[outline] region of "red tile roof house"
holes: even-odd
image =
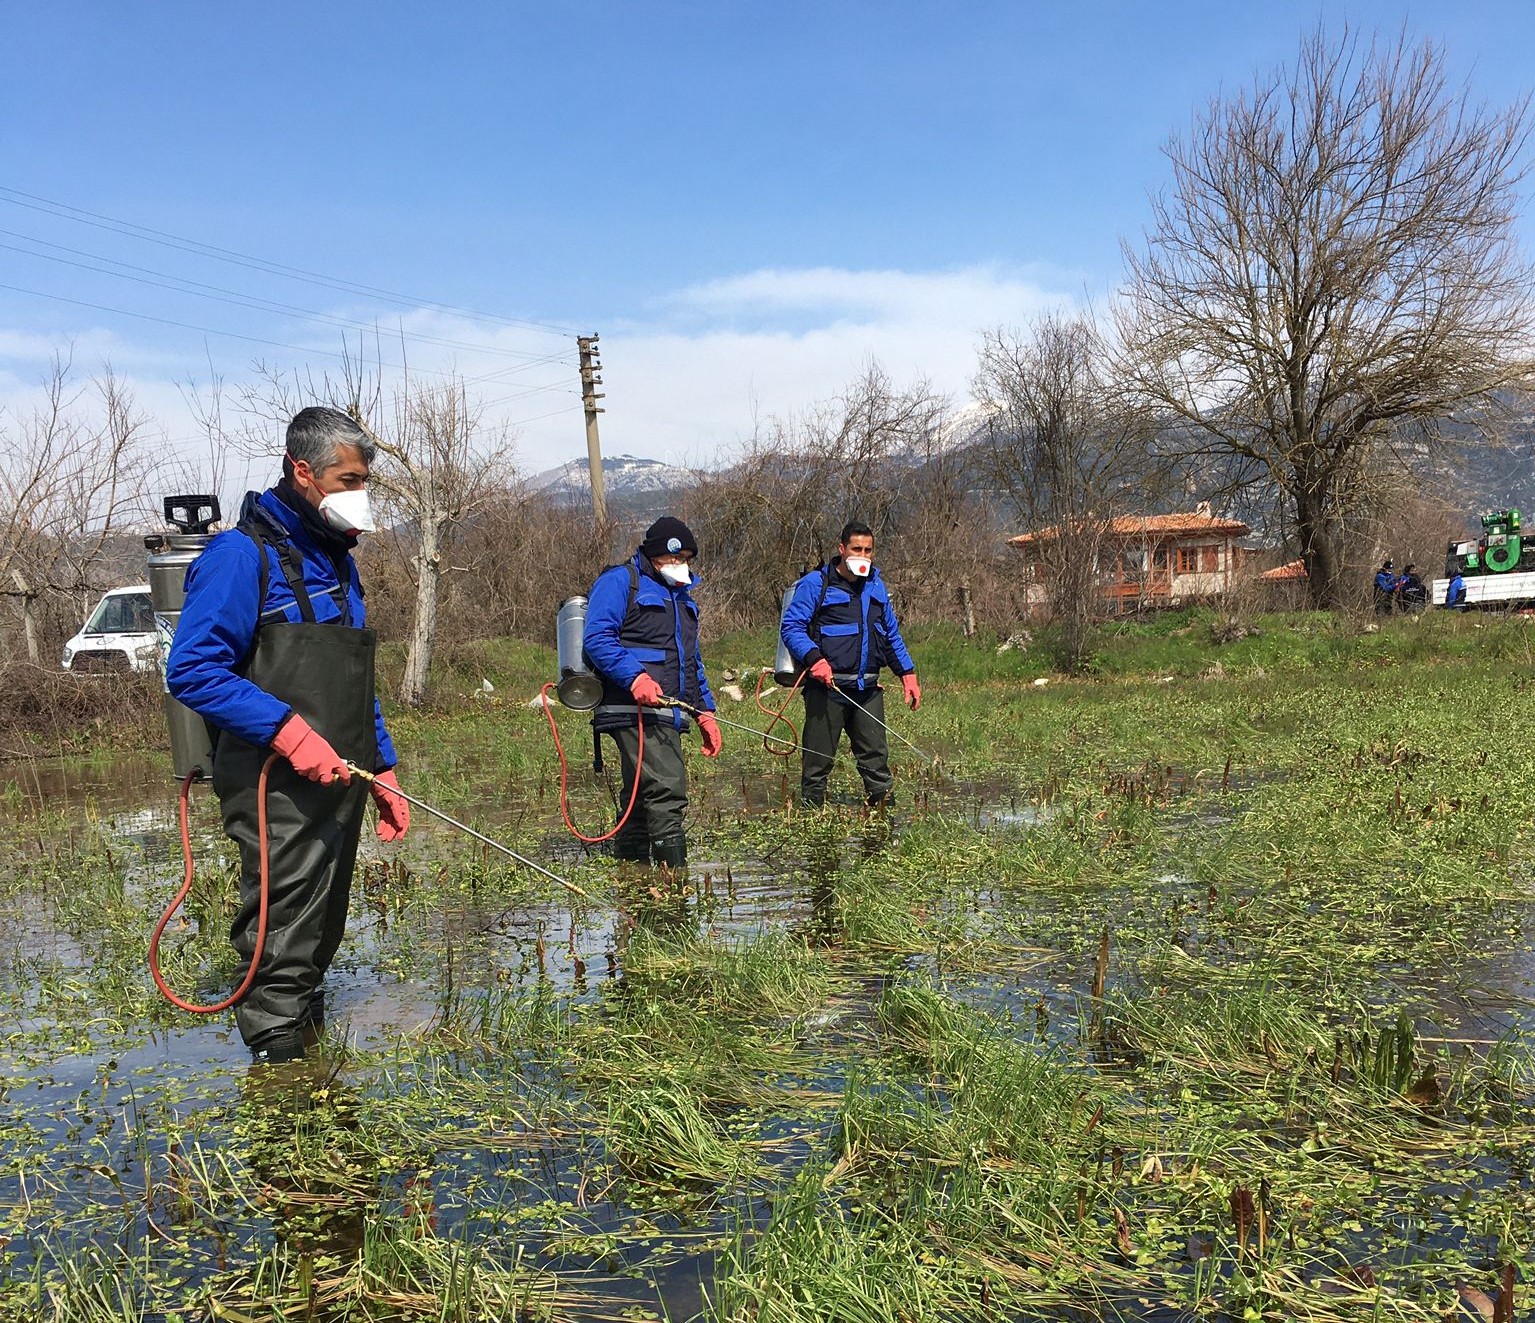
[[[1308,576],[1303,559],[1297,559],[1266,571],[1259,575],[1258,582],[1270,608],[1298,610],[1308,605]]]
[[[1233,588],[1245,554],[1239,542],[1250,530],[1244,522],[1214,516],[1208,503],[1201,503],[1193,512],[1162,515],[1115,517],[1105,531],[1099,553],[1098,593],[1107,615],[1218,599]],[[1059,535],[1055,526],[1007,539],[1027,560],[1025,597],[1031,607],[1043,607],[1047,595],[1039,577],[1043,547]]]

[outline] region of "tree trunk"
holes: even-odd
[[[968,580],[961,583],[959,590],[959,596],[962,614],[962,627],[963,637],[972,638],[976,632],[976,624],[973,603],[971,584]]]
[[[1334,528],[1323,513],[1323,504],[1303,483],[1295,498],[1297,526],[1307,577],[1308,596],[1313,607],[1325,610],[1339,609],[1346,604],[1341,577],[1341,550],[1337,543]]]
[[[12,570],[12,578],[18,591],[22,615],[25,644],[29,662],[35,665],[41,663],[33,604],[35,595],[19,570]]]
[[[416,574],[416,595],[399,697],[402,704],[411,707],[419,707],[425,698],[437,620],[438,586],[441,570],[440,536],[441,520],[432,516],[422,519],[420,526],[420,540],[414,558]]]

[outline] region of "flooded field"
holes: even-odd
[[[1528,1317],[1535,1224],[1535,920],[1529,760],[1494,757],[1522,737],[1523,671],[1454,655],[1344,672],[1056,684],[1043,693],[981,682],[936,692],[904,729],[940,760],[897,757],[901,800],[888,818],[866,819],[851,801],[816,815],[789,807],[793,771],[738,740],[718,766],[693,762],[692,872],[679,886],[576,848],[562,832],[536,712],[402,724],[403,784],[566,873],[595,899],[582,907],[420,815],[404,846],[365,846],[346,943],[328,984],[328,1050],[302,1067],[251,1069],[228,1015],[195,1021],[162,1003],[143,969],[148,930],[180,877],[173,786],[155,757],[11,768],[0,863],[0,1317],[22,1320],[365,1319],[1415,1319]],[[185,923],[167,934],[167,974],[182,988],[220,996],[241,973],[225,943],[232,865],[209,793],[198,791],[193,822],[202,868]],[[590,779],[577,792],[588,828],[609,810]]]

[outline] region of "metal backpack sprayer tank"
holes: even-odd
[[[780,631],[773,669],[774,679],[777,684],[784,687],[795,687],[803,669],[796,664],[789,648]],[[796,585],[792,583],[783,591],[781,602],[780,619],[786,613],[794,595]]]
[[[176,532],[146,536],[147,564],[151,598],[161,637],[162,671],[185,599],[186,570],[213,538],[209,528],[221,518],[219,501],[213,495],[167,496],[163,504],[165,520]],[[179,781],[195,773],[198,779],[208,779],[212,769],[211,741],[206,721],[165,692],[164,701],[175,775]]]
[[[583,639],[588,598],[577,594],[564,601],[558,610],[556,628],[557,673],[556,694],[562,705],[576,711],[588,711],[596,708],[601,700],[603,689],[602,681],[590,670],[585,661]]]
[[[551,690],[561,705],[574,711],[591,711],[600,705],[604,689],[603,681],[590,668],[585,660],[584,645],[585,621],[589,600],[585,595],[575,595],[565,600],[558,609],[556,623],[557,680],[545,684],[540,691],[540,700],[560,766],[559,803],[566,827],[576,839],[586,844],[599,844],[612,839],[625,824],[634,808],[638,798],[639,780],[636,776],[629,804],[612,830],[590,837],[579,830],[571,817],[568,796],[569,766],[554,718],[550,696]],[[638,756],[643,761],[644,724],[641,720],[638,724],[640,742]],[[600,756],[594,734],[594,769],[600,770]]]

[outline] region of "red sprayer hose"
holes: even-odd
[[[179,1009],[196,1014],[213,1014],[232,1007],[243,998],[253,982],[262,957],[267,926],[270,894],[267,817],[267,793],[269,772],[280,756],[274,753],[267,758],[260,771],[257,794],[259,856],[259,906],[257,931],[249,967],[240,985],[228,998],[213,1004],[197,1004],[181,998],[167,984],[159,967],[158,950],[162,934],[173,916],[187,898],[193,884],[194,866],[189,827],[189,789],[198,774],[194,771],[183,780],[179,800],[179,821],[184,864],[184,874],[181,888],[154,928],[148,948],[148,964],[153,979],[162,994]]]
[[[799,732],[784,713],[803,682],[807,671],[801,670],[788,690],[781,705],[775,711],[763,702],[763,686],[769,671],[764,668],[759,673],[756,687],[755,700],[758,710],[771,719],[763,735],[764,750],[776,756],[788,758],[800,747]],[[779,748],[777,739],[770,738],[773,728],[777,723],[787,726],[790,738],[788,747]]]
[[[541,702],[556,750],[560,768],[560,787],[559,796],[560,808],[565,825],[575,838],[586,844],[600,844],[615,837],[628,820],[637,802],[644,754],[644,727],[643,712],[638,717],[638,741],[635,776],[628,803],[614,827],[601,835],[587,836],[576,827],[570,815],[568,795],[569,768],[566,755],[553,717],[551,693],[557,686],[553,681],[545,684],[540,691]]]

